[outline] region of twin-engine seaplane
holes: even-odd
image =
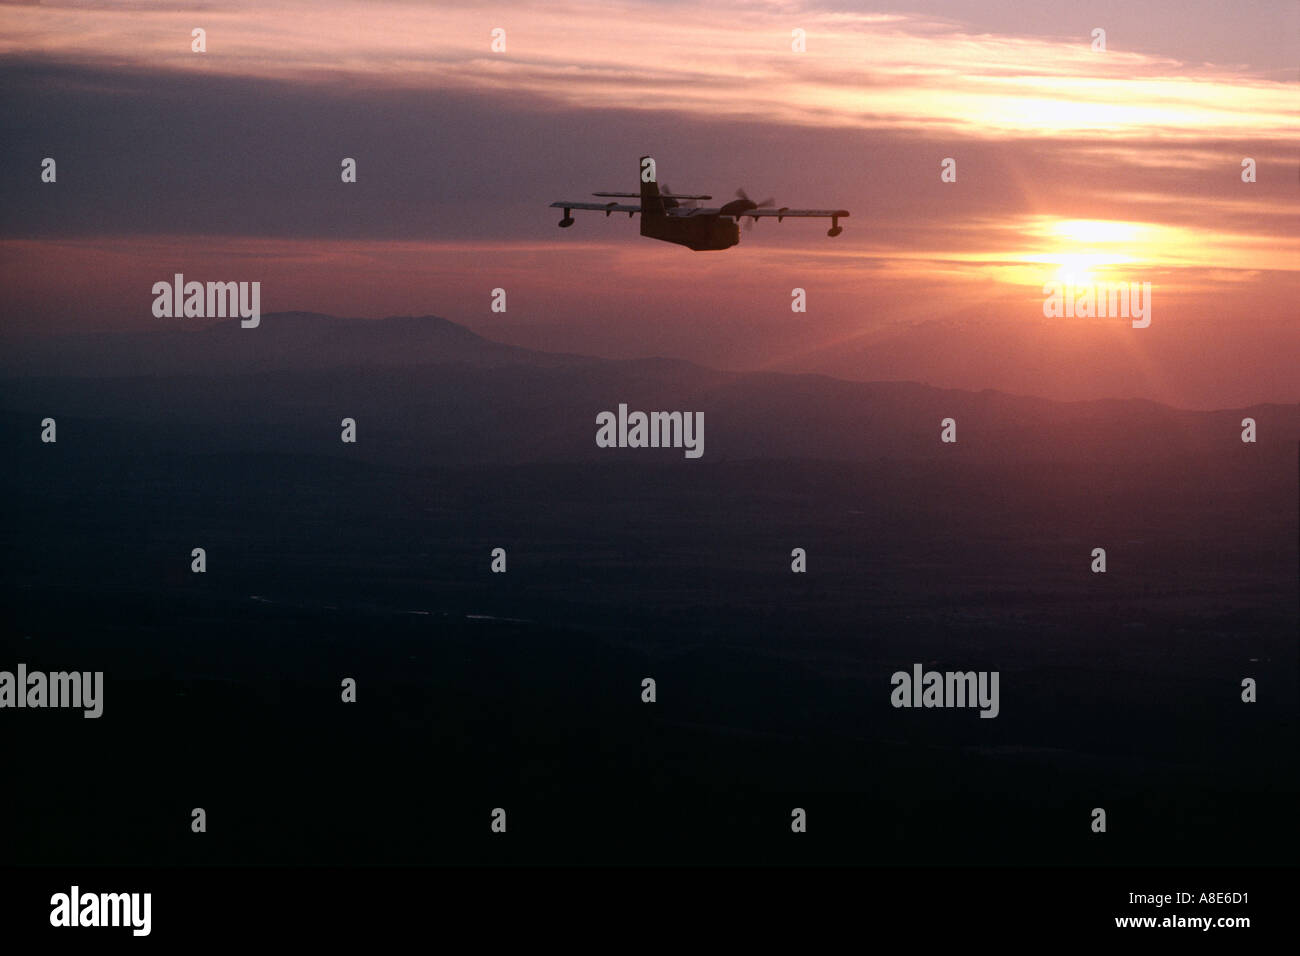
[[[639,199],[639,203],[601,202],[597,203],[561,201],[552,203],[550,207],[563,209],[564,215],[558,224],[562,229],[573,225],[572,210],[604,211],[607,217],[614,213],[641,214],[640,232],[642,236],[682,245],[697,251],[726,249],[740,243],[739,220],[748,217],[747,230],[760,218],[773,217],[779,222],[786,218],[829,218],[832,224],[826,235],[836,237],[843,231],[837,220],[850,215],[847,210],[816,210],[775,207],[771,199],[756,203],[738,189],[736,198],[719,207],[699,207],[698,202],[713,199],[707,195],[672,194],[666,187],[661,194],[657,181],[655,162],[651,156],[640,158],[640,193],[604,192],[593,193],[596,197]]]

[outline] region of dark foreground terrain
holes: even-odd
[[[481,473],[400,474],[332,462],[240,459],[138,464],[130,475],[76,489],[58,481],[5,499],[20,502],[5,574],[4,660],[37,669],[104,670],[106,714],[97,721],[58,711],[10,711],[7,754],[20,825],[7,841],[17,861],[871,860],[875,861],[1282,860],[1295,851],[1294,607],[1285,599],[1286,541],[1242,540],[1240,552],[1201,554],[1195,534],[1159,542],[1155,515],[1102,536],[1129,543],[1106,576],[1090,576],[1078,515],[1011,517],[1009,505],[962,524],[952,504],[922,515],[919,503],[945,499],[929,470],[782,464],[776,486],[735,493],[749,469],[705,466],[686,483],[672,468],[510,468],[500,497],[486,494]],[[999,669],[1001,716],[979,720],[976,711],[896,710],[888,704],[890,674],[917,661],[939,669]],[[868,489],[897,481],[917,497],[885,513]],[[188,548],[199,537],[208,547],[209,573],[190,575]],[[787,828],[792,806],[810,811],[808,837],[796,842]],[[808,576],[788,572],[788,543],[809,548]],[[1107,808],[1110,832],[1094,837],[1087,824],[1093,806]],[[488,813],[507,808],[508,840],[488,833]],[[507,545],[509,572],[489,574],[488,551]],[[1238,701],[1242,676],[1259,680],[1259,704]],[[208,810],[209,834],[189,833],[189,810]],[[339,702],[342,677],[358,679],[358,703]],[[658,681],[657,703],[640,702],[642,677]],[[223,504],[206,504],[197,487],[220,487]],[[950,531],[930,527],[943,514],[957,522]]]
[[[337,442],[330,372],[307,373],[282,394],[282,412],[308,419],[319,394],[321,432],[253,426],[240,438],[240,417],[141,402],[142,378],[68,383],[82,404],[60,413],[58,444],[42,445],[35,424],[61,393],[57,379],[6,386],[0,495],[8,508],[0,557],[0,669],[104,671],[104,717],[61,711],[4,711],[8,858],[17,863],[323,862],[495,862],[1257,863],[1294,861],[1297,850],[1297,452],[1294,440],[1202,447],[1144,433],[1132,407],[1094,408],[1095,427],[1034,452],[954,457],[827,447],[824,457],[773,454],[755,439],[749,457],[615,452],[600,460],[441,461],[437,447],[404,457],[367,430],[355,449]],[[935,670],[999,670],[1001,715],[890,707],[890,674],[919,662]],[[401,378],[374,371],[375,395],[404,415],[437,416]],[[513,398],[563,433],[572,390]],[[488,369],[459,374],[495,387],[521,376]],[[724,402],[708,421],[720,449],[729,443]],[[776,377],[745,382],[750,410]],[[1090,574],[1090,551],[1107,548],[1108,573]],[[808,833],[790,833],[791,808],[808,810]],[[793,547],[808,550],[808,574],[790,573]],[[507,809],[508,834],[489,831],[492,808]],[[190,573],[191,548],[207,549],[208,572]],[[494,547],[507,549],[508,573],[488,571]],[[189,832],[193,807],[207,810],[208,833]],[[342,678],[357,679],[358,703],[340,702]],[[1258,681],[1258,703],[1240,701],[1242,678]],[[1092,808],[1106,808],[1108,832],[1090,832]],[[642,678],[656,679],[658,702],[641,702]],[[1132,452],[1088,457],[1088,442]],[[587,414],[572,428],[591,440]]]

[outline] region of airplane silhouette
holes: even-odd
[[[775,217],[779,222],[786,218],[830,218],[832,224],[826,235],[834,237],[842,233],[838,218],[850,216],[847,210],[811,210],[772,207],[773,199],[755,203],[741,190],[737,190],[737,198],[715,208],[694,206],[695,201],[712,199],[707,195],[673,194],[659,189],[654,158],[644,155],[640,160],[640,193],[596,192],[595,197],[639,198],[639,204],[556,201],[550,207],[563,209],[564,215],[558,224],[562,229],[573,225],[572,210],[604,211],[607,217],[614,212],[625,212],[630,216],[641,213],[640,235],[681,245],[696,251],[721,250],[737,245],[740,240],[738,220],[749,216],[748,229],[761,217]]]

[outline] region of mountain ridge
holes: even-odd
[[[258,330],[243,330],[236,319],[190,332],[119,333],[16,360],[26,374],[0,376],[0,409],[17,437],[48,415],[59,420],[60,449],[79,431],[88,438],[108,424],[144,428],[177,448],[342,453],[394,463],[566,461],[681,459],[681,449],[597,447],[596,415],[627,410],[699,412],[705,417],[705,459],[934,459],[998,465],[1010,461],[1050,461],[1060,465],[1146,462],[1192,455],[1221,457],[1226,467],[1249,466],[1252,452],[1293,455],[1300,433],[1300,405],[1261,405],[1211,411],[1179,409],[1146,399],[1057,400],[990,390],[970,391],[907,381],[860,382],[811,372],[717,370],[676,358],[612,359],[543,352],[497,343],[438,316],[396,316],[381,320],[351,319],[301,312],[267,314]],[[343,418],[354,419],[362,436],[355,446],[340,444],[338,429]],[[1259,444],[1241,442],[1242,419],[1257,419]],[[949,419],[955,421],[957,442],[941,442],[941,432]]]
[[[257,330],[243,329],[238,318],[225,319],[196,328],[117,332],[68,333],[9,344],[0,354],[0,378],[114,378],[184,374],[219,375],[277,371],[434,366],[446,364],[497,365],[608,365],[642,369],[690,369],[722,379],[775,377],[787,382],[808,381],[891,388],[911,386],[931,392],[978,396],[986,393],[1020,401],[1038,401],[1066,407],[1119,405],[1205,414],[1266,408],[1300,408],[1300,403],[1261,402],[1215,409],[1188,409],[1143,397],[1113,397],[1089,399],[1056,399],[1027,392],[937,385],[911,378],[865,380],[822,371],[782,369],[728,371],[674,356],[610,358],[516,346],[490,339],[456,322],[431,313],[370,319],[299,310],[265,313]],[[324,349],[317,355],[306,354],[309,345]]]

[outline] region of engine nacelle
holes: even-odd
[[[756,203],[751,200],[738,198],[730,201],[721,207],[719,214],[723,216],[738,216],[748,211],[758,208]]]

